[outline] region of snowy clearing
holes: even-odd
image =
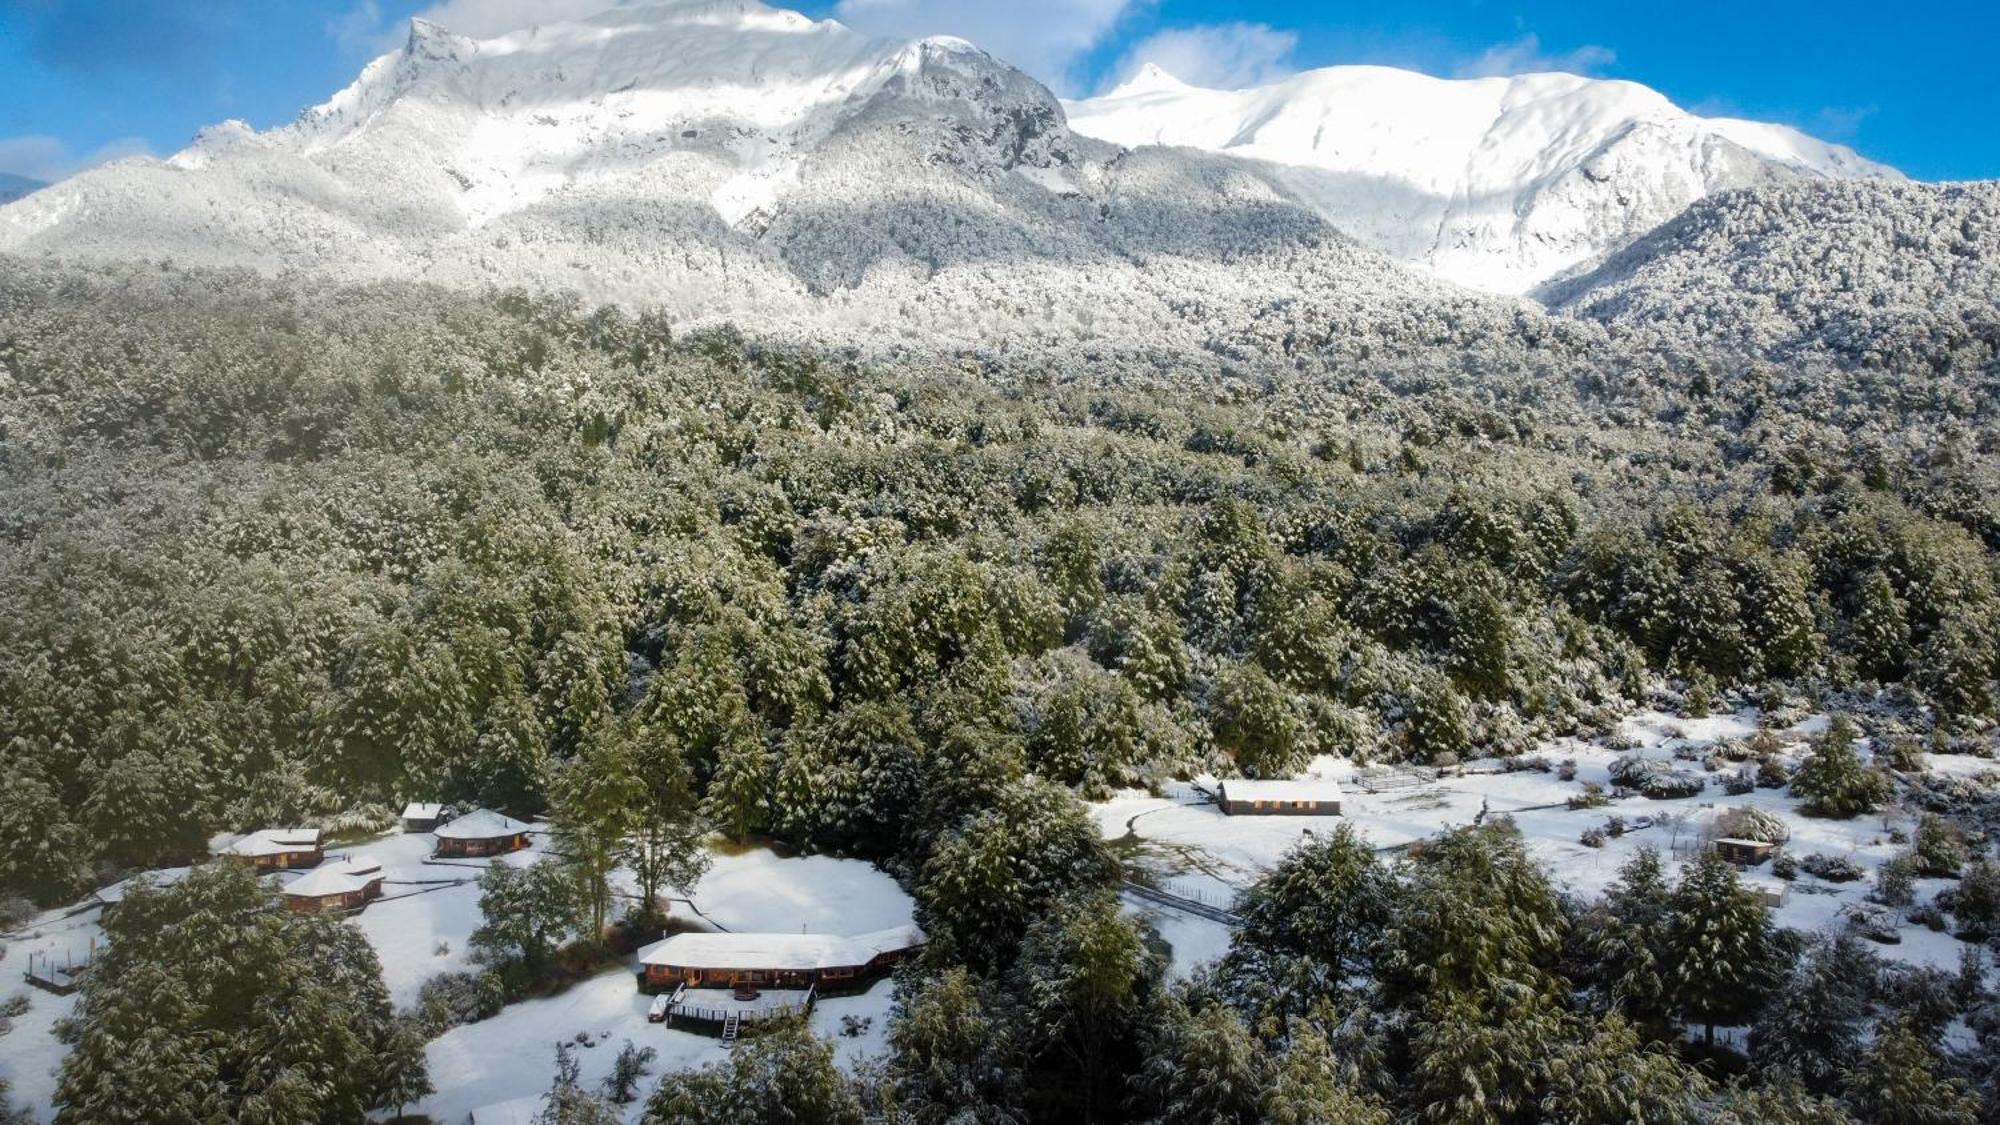
[[[1868,872],[1861,880],[1834,885],[1802,872],[1773,916],[1776,924],[1812,933],[1843,925],[1843,913],[1863,901],[1881,864],[1907,848],[1891,839],[1890,828],[1911,829],[1915,814],[1897,806],[1849,821],[1805,817],[1786,789],[1757,789],[1737,797],[1724,794],[1716,774],[1696,797],[1662,800],[1631,796],[1597,808],[1571,809],[1565,803],[1592,782],[1610,789],[1610,764],[1635,750],[1651,758],[1671,759],[1674,750],[1747,737],[1758,730],[1758,713],[1746,710],[1693,720],[1648,710],[1625,719],[1618,732],[1631,749],[1566,739],[1540,748],[1549,762],[1575,761],[1575,780],[1563,782],[1556,772],[1497,772],[1497,763],[1471,762],[1434,780],[1373,782],[1350,762],[1321,758],[1310,772],[1340,782],[1343,816],[1226,816],[1204,796],[1213,784],[1168,783],[1160,797],[1128,790],[1090,807],[1107,839],[1122,840],[1166,891],[1224,907],[1306,834],[1349,823],[1386,856],[1444,830],[1470,824],[1484,814],[1513,816],[1533,853],[1560,888],[1589,898],[1600,895],[1637,848],[1651,845],[1678,871],[1705,824],[1725,809],[1750,806],[1778,816],[1792,835],[1786,849],[1795,856],[1823,853],[1852,860]],[[1148,904],[1144,907],[1174,949],[1173,972],[1182,976],[1228,948],[1224,925]],[[1948,969],[1956,967],[1962,944],[1952,937],[1905,921],[1899,944],[1870,946],[1887,959]],[[1995,768],[1989,760],[1938,754],[1927,763],[1935,773],[1970,777]],[[1584,829],[1603,826],[1615,815],[1633,827],[1596,848],[1579,842]],[[1776,734],[1801,752],[1806,738],[1825,729],[1826,716],[1815,716]],[[1926,878],[1916,883],[1920,903],[1951,882]],[[1745,870],[1746,879],[1771,880],[1769,863]],[[1684,816],[1679,828],[1659,820]]]

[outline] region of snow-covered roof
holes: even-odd
[[[407,805],[402,812],[401,817],[407,820],[436,820],[442,816],[444,808],[442,803],[413,802]]]
[[[491,839],[511,836],[529,831],[530,825],[489,809],[481,808],[470,812],[436,828],[433,833],[440,838],[455,839]]]
[[[922,946],[926,938],[920,927],[909,925],[852,936],[762,933],[686,933],[675,935],[639,951],[643,964],[720,969],[763,969],[801,971],[864,966],[880,954]]]
[[[1777,846],[1776,842],[1738,837],[1719,837],[1714,840],[1714,844],[1755,848],[1764,847],[1773,848]]]
[[[1335,781],[1328,779],[1255,780],[1232,779],[1219,783],[1225,799],[1233,801],[1302,801],[1320,802],[1337,801],[1340,797],[1340,788]]]
[[[383,877],[382,867],[379,862],[364,856],[337,859],[326,863],[294,880],[285,886],[282,893],[296,897],[315,898],[361,892],[371,883],[380,881]]]
[[[99,902],[107,905],[122,902],[130,891],[140,882],[147,882],[156,888],[172,887],[186,880],[192,872],[192,867],[177,867],[152,871],[133,876],[100,889],[92,896]]]
[[[532,1125],[539,1119],[546,1095],[536,1094],[481,1106],[472,1110],[469,1119],[472,1125]]]
[[[242,857],[253,857],[277,855],[318,848],[321,842],[321,830],[316,828],[278,828],[255,831],[224,848],[221,854]]]

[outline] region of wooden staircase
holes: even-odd
[[[740,1012],[732,1011],[726,1015],[721,1034],[721,1045],[726,1048],[737,1039],[740,1031],[741,1019]]]

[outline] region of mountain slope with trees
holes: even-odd
[[[2000,183],[1945,185],[1824,183],[1734,192],[1707,199],[1587,272],[1552,284],[1541,295],[1560,311],[1617,326],[1654,326],[1778,364],[1830,359],[1845,367],[1892,373],[1919,385],[1943,373],[1985,377],[1968,405],[1990,408],[2000,349]]]

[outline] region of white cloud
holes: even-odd
[[[1113,70],[1106,87],[1124,82],[1149,63],[1192,85],[1216,89],[1237,89],[1266,84],[1295,72],[1290,60],[1299,40],[1296,34],[1259,23],[1233,22],[1221,24],[1162,30],[1133,45]]]
[[[1552,71],[1586,75],[1597,73],[1615,62],[1616,55],[1611,49],[1597,45],[1585,45],[1566,52],[1550,53],[1544,51],[1538,35],[1529,33],[1513,41],[1492,46],[1457,69],[1457,76],[1466,78],[1495,77]]]
[[[60,138],[40,135],[0,138],[0,171],[44,182],[52,182],[117,159],[151,153],[150,145],[143,139],[135,137],[119,138],[85,154],[77,154]]]
[[[470,38],[487,38],[533,27],[575,20],[633,4],[637,0],[442,0],[418,11],[415,16]],[[384,25],[378,0],[360,0],[343,15],[328,23],[328,34],[347,49],[371,53],[393,50],[403,44],[408,24],[400,21]]]
[[[1123,16],[1142,5],[1146,0],[840,0],[833,13],[839,21],[866,34],[912,38],[946,34],[964,38],[1063,92],[1069,91],[1080,60],[1113,32]]]

